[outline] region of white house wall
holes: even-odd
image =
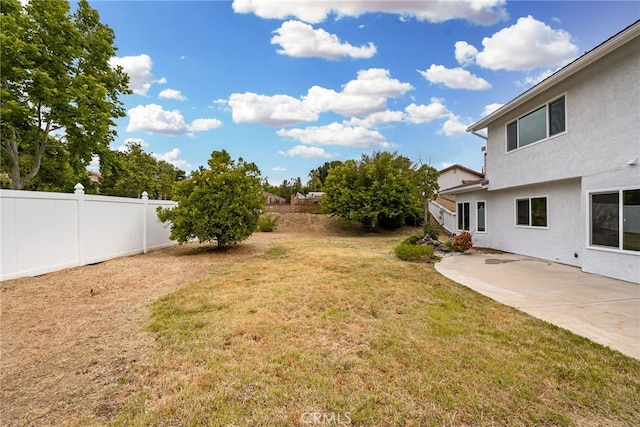
[[[468,180],[472,181],[476,180],[481,179],[477,174],[469,173],[471,172],[458,168],[453,168],[439,175],[438,179],[438,183],[441,190],[451,188],[463,184],[463,180]]]
[[[585,240],[586,247],[584,251],[583,271],[633,282],[640,283],[640,252],[623,251],[592,247],[588,244],[590,237],[590,226],[589,195],[594,192],[623,189],[632,185],[637,189],[640,184],[640,165],[627,165],[608,172],[586,177],[582,181],[582,195],[583,227],[582,234]],[[636,146],[640,143],[636,139]]]
[[[456,195],[457,203],[470,202],[470,229],[473,234],[474,246],[487,247],[570,265],[581,266],[584,246],[580,207],[580,181],[574,179],[497,191],[480,191]],[[537,197],[547,196],[547,216],[548,228],[531,227],[516,227],[515,200],[519,198]],[[487,227],[485,233],[477,232],[477,216],[476,201],[486,201]]]
[[[636,39],[608,55],[490,125],[488,129],[487,170],[491,190],[575,177],[591,176],[623,169],[631,158],[640,158],[640,73],[640,39]],[[510,152],[506,152],[506,124],[564,94],[566,105],[566,133],[524,147]],[[640,183],[640,172],[636,172],[635,183]]]

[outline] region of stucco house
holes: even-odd
[[[485,179],[441,190],[442,195],[456,195],[457,230],[471,230],[476,246],[488,247],[579,267],[584,271],[640,284],[640,21],[637,21],[484,118],[466,130],[486,140],[486,166]]]
[[[446,189],[465,184],[469,184],[484,179],[484,174],[473,170],[462,165],[455,164],[439,170],[438,183],[440,189]],[[451,211],[455,211],[455,195],[451,194],[439,195],[436,202],[440,204]]]

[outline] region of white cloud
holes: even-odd
[[[302,129],[289,129],[291,130],[280,129],[277,133],[279,136],[292,138],[308,145],[326,146],[330,145],[364,149],[378,147],[389,147],[390,145],[382,134],[377,131],[368,129],[363,127],[349,126],[338,123],[332,123],[325,126],[309,127]]]
[[[359,71],[356,79],[348,82],[344,85],[341,92],[316,86],[310,88],[304,101],[315,111],[320,112],[331,111],[348,116],[363,116],[386,110],[386,99],[390,97],[399,97],[413,88],[410,83],[403,83],[396,79],[390,78],[389,71],[385,69],[373,68]]]
[[[127,153],[130,151],[130,147],[133,145],[138,145],[143,148],[148,146],[148,144],[144,139],[140,138],[126,138],[123,145],[119,146],[116,150],[122,152]]]
[[[269,126],[284,126],[302,122],[316,121],[318,117],[317,113],[312,111],[300,100],[287,95],[280,95],[268,96],[247,92],[243,94],[235,93],[230,96],[228,103],[232,110],[232,118],[235,123],[258,123]]]
[[[331,154],[327,153],[323,148],[303,145],[298,145],[286,151],[280,151],[278,152],[280,155],[293,157],[294,156],[309,158],[321,158],[328,159],[339,156],[337,153]]]
[[[150,88],[152,83],[157,83],[162,84],[166,83],[166,79],[162,78],[158,80],[154,76],[151,71],[153,64],[150,55],[142,54],[137,56],[112,57],[109,62],[112,67],[121,66],[126,74],[129,76],[129,87],[135,94],[145,96]]]
[[[141,131],[139,132],[155,133],[171,135],[177,135],[190,134],[196,131],[205,131],[222,126],[222,122],[216,119],[207,119],[203,118],[195,119],[189,126],[185,121],[183,116],[179,110],[174,110],[170,111],[164,110],[162,106],[155,104],[149,104],[147,105],[139,105],[127,111],[130,120],[126,130],[129,132]]]
[[[270,169],[273,171],[286,171],[287,169],[288,168],[277,166]]]
[[[446,107],[442,104],[440,100],[432,97],[430,105],[417,105],[413,103],[406,107],[405,110],[407,114],[407,120],[411,123],[418,124],[432,121],[449,115],[450,113]]]
[[[159,154],[153,153],[151,154],[156,160],[160,161],[164,161],[182,170],[186,171],[191,169],[192,165],[186,161],[180,158],[181,153],[178,148],[174,148],[174,149],[168,152]]]
[[[483,110],[482,115],[483,117],[487,116],[497,110],[505,104],[496,103],[492,103],[485,106]]]
[[[214,118],[200,118],[192,121],[190,127],[190,131],[207,131],[213,129],[219,128],[223,125],[222,121]]]
[[[343,57],[360,58],[369,58],[375,55],[376,51],[376,47],[371,42],[367,46],[355,47],[348,43],[341,42],[337,36],[329,33],[322,29],[314,29],[311,25],[298,21],[291,20],[283,23],[280,28],[273,32],[277,34],[271,39],[271,44],[279,44],[282,48],[277,50],[278,53],[294,57],[318,57],[330,60],[337,60]]]
[[[100,173],[100,157],[97,155],[93,155],[91,160],[89,164],[86,166],[86,170],[96,173]]]
[[[171,99],[181,101],[183,101],[187,99],[180,91],[173,89],[163,89],[159,94],[159,98],[162,99]]]
[[[455,43],[455,57],[459,64],[463,66],[467,66],[473,64],[478,53],[477,49],[473,46],[464,41],[459,41]]]
[[[448,119],[444,122],[441,128],[438,132],[439,134],[443,134],[446,136],[451,136],[459,134],[463,134],[466,133],[466,129],[468,128],[470,124],[466,124],[462,122],[459,117],[453,114],[450,114]]]
[[[154,104],[149,104],[144,106],[140,105],[131,109],[127,113],[131,119],[126,129],[129,132],[140,131],[150,133],[156,133],[174,135],[180,135],[188,133],[189,129],[182,115],[178,110],[168,111],[164,110],[160,105]]]
[[[316,114],[324,112],[331,111],[342,115],[349,116],[366,115],[386,109],[386,98],[381,96],[373,96],[365,94],[347,94],[343,92],[337,92],[331,89],[315,86],[310,88],[303,102],[312,110],[316,112]]]
[[[362,119],[355,117],[353,117],[344,124],[355,126],[362,126],[368,128],[383,124],[395,122],[401,122],[404,118],[404,113],[401,111],[393,111],[387,110],[384,111],[373,113],[367,116]]]
[[[233,8],[236,13],[254,13],[259,17],[271,19],[284,19],[292,16],[309,23],[317,23],[326,19],[330,13],[335,13],[338,17],[349,16],[355,17],[368,13],[387,13],[400,15],[401,17],[412,16],[421,21],[440,22],[452,19],[465,19],[478,24],[488,25],[506,17],[505,0],[436,1],[396,0],[392,1],[351,0],[295,1],[268,0],[234,0]]]
[[[258,123],[269,126],[285,126],[297,123],[314,121],[318,119],[320,113],[330,111],[347,116],[365,116],[385,110],[387,98],[400,96],[414,88],[408,83],[403,83],[396,79],[390,78],[388,70],[380,69],[359,70],[357,78],[346,83],[340,92],[318,86],[314,86],[309,89],[306,95],[299,99],[286,95],[278,95],[268,96],[248,92],[243,94],[235,93],[230,96],[227,103],[232,110],[232,117],[235,122]]]
[[[482,67],[497,70],[501,69],[510,70],[531,70],[539,67],[565,63],[574,58],[578,52],[578,47],[572,43],[570,34],[563,30],[556,30],[530,16],[519,18],[513,26],[502,29],[489,38],[484,38],[482,42],[484,49],[476,54],[475,62]],[[460,44],[458,49],[467,53],[471,52],[470,47]],[[458,51],[455,56],[458,58]]]
[[[534,76],[529,76],[520,81],[516,82],[517,86],[524,87],[528,87],[533,86],[545,79],[554,73],[556,71],[547,69],[542,71]],[[567,64],[562,64],[565,65]]]
[[[418,70],[419,73],[426,79],[432,83],[439,83],[443,84],[447,87],[454,89],[485,90],[490,88],[491,86],[487,81],[470,73],[470,72],[462,68],[449,69],[441,65],[432,64],[428,70],[422,71]]]
[[[356,80],[351,80],[343,87],[343,93],[351,95],[364,95],[390,97],[399,97],[413,88],[410,83],[403,83],[396,79],[392,79],[388,70],[379,68],[372,68],[358,71]]]

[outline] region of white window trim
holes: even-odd
[[[553,98],[545,103],[539,105],[525,113],[518,115],[516,119],[508,121],[504,126],[505,144],[504,143],[505,154],[513,153],[555,138],[567,134],[569,129],[567,112],[568,110],[568,100],[566,92]],[[521,146],[511,150],[508,149],[508,125],[515,121],[517,122],[522,118],[541,108],[542,107],[546,107],[546,113],[547,127],[546,129],[547,137],[521,147]],[[563,97],[565,100],[565,109],[564,113],[565,117],[565,131],[549,136],[548,109],[548,105],[558,100]],[[517,136],[519,143],[519,125]]]
[[[624,200],[623,202],[622,192],[629,190],[640,190],[640,187],[636,186],[625,186],[619,187],[605,189],[589,190],[585,192],[586,196],[585,198],[587,218],[586,225],[586,248],[592,250],[607,252],[640,256],[640,251],[623,250],[623,233],[620,233],[618,241],[618,248],[606,246],[592,245],[591,242],[591,222],[592,218],[591,207],[591,196],[593,195],[618,192],[619,196],[619,212],[622,212]],[[624,229],[623,215],[619,214],[619,231]]]
[[[514,200],[514,224],[516,228],[531,229],[542,230],[549,229],[550,225],[550,198],[548,194],[543,195],[538,195],[515,197]],[[532,219],[531,199],[536,199],[538,198],[546,198],[547,202],[546,207],[546,212],[547,226],[535,226],[531,225]],[[517,204],[518,200],[524,200],[529,199],[529,225],[522,225],[518,224],[518,215]]]
[[[458,205],[463,204],[468,204],[469,206],[469,211],[471,210],[471,202],[466,201],[468,202],[457,202],[456,204],[456,228],[458,232],[466,231],[470,231],[471,229],[471,213],[472,212],[468,212],[469,222],[469,229],[467,230],[459,228],[460,220],[457,218],[462,218],[462,221],[464,221],[464,214],[459,217],[457,216],[458,214],[462,214],[462,212],[458,212]]]
[[[486,200],[476,200],[475,202],[476,222],[476,227],[475,228],[477,233],[484,234],[486,234],[488,229],[488,222],[487,217],[488,219],[487,210],[487,204]],[[484,203],[484,216],[485,230],[481,232],[478,228],[478,203]]]

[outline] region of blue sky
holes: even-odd
[[[233,157],[255,162],[272,185],[296,176],[306,181],[309,171],[331,160],[357,159],[376,150],[393,151],[439,169],[455,163],[482,170],[482,139],[464,132],[467,127],[548,75],[640,18],[640,1],[517,1],[485,0],[459,2],[342,0],[133,1],[88,0],[104,22],[116,32],[117,57],[112,60],[128,73],[133,94],[121,97],[128,116],[117,121],[118,136],[111,147],[117,150],[131,141],[142,143],[146,151],[187,171],[205,164],[213,150],[226,149]]]

